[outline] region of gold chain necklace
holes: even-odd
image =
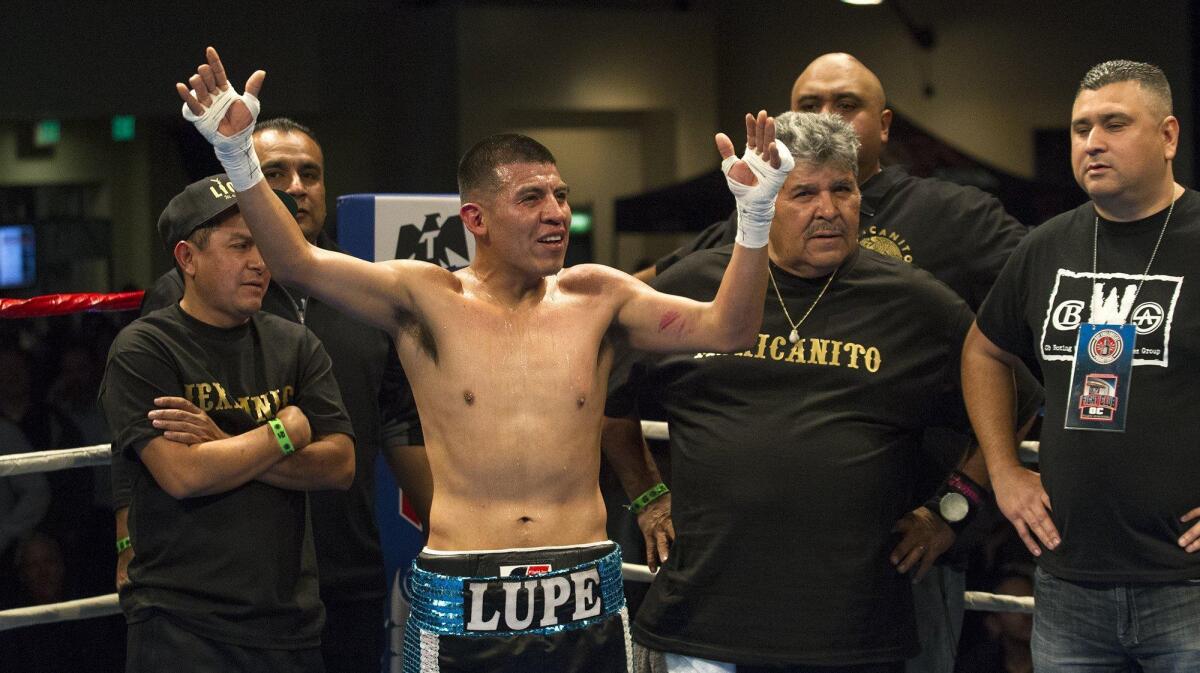
[[[777,284],[770,266],[768,266],[768,270],[771,282],[786,319],[788,323],[792,328],[788,338],[789,342],[795,345],[799,340],[798,327],[806,320],[831,284],[838,271],[840,266],[833,271],[818,295],[798,322],[793,323]]]

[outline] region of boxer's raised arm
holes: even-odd
[[[251,138],[259,107],[257,96],[265,78],[264,71],[256,71],[247,81],[245,94],[239,95],[232,87],[216,49],[207,47],[206,60],[188,80],[188,85],[177,83],[176,89],[184,103],[184,115],[213,146],[238,194],[239,208],[276,280],[336,306],[356,318],[392,333],[397,329],[401,313],[418,311],[412,289],[450,287],[454,282],[450,273],[433,265],[411,262],[370,263],[344,254],[321,249],[308,243],[292,215],[263,179]]]
[[[703,350],[726,352],[750,347],[761,326],[764,297],[767,285],[768,235],[774,212],[775,196],[795,163],[786,147],[775,140],[774,120],[762,111],[757,115],[746,115],[747,148],[742,160],[735,156],[732,142],[723,134],[717,134],[716,141],[730,188],[734,192],[738,206],[738,232],[732,255],[716,295],[711,302],[698,302],[660,293],[630,277],[622,285],[624,300],[618,309],[617,322],[625,331],[632,347],[655,351],[678,351]]]

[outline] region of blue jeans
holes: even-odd
[[[1032,646],[1035,670],[1039,673],[1115,673],[1138,670],[1148,673],[1192,673],[1200,670],[1200,582],[1185,582],[1165,584],[1069,582],[1037,569],[1035,585],[1035,613]]]

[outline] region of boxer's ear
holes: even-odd
[[[460,209],[460,217],[465,228],[475,236],[482,236],[487,234],[487,228],[482,207],[477,203],[469,202],[463,204]]]

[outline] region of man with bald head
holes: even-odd
[[[859,138],[858,179],[863,198],[859,242],[862,246],[921,267],[952,288],[973,310],[977,310],[1011,251],[1025,235],[1027,228],[1005,212],[999,200],[976,188],[907,174],[901,166],[882,167],[881,155],[889,139],[892,111],[886,107],[884,88],[877,76],[853,55],[833,52],[816,58],[800,73],[791,90],[790,110],[804,112],[832,112],[851,124]],[[647,281],[691,252],[732,243],[735,231],[736,217],[713,224],[687,244],[636,275]]]
[[[882,84],[876,76],[852,55],[841,53],[830,53],[817,58],[799,75],[792,88],[790,106],[793,111],[816,112],[822,111],[836,113],[850,123],[859,139],[858,172],[860,185],[880,172],[880,156],[887,141],[893,112],[887,108]]]

